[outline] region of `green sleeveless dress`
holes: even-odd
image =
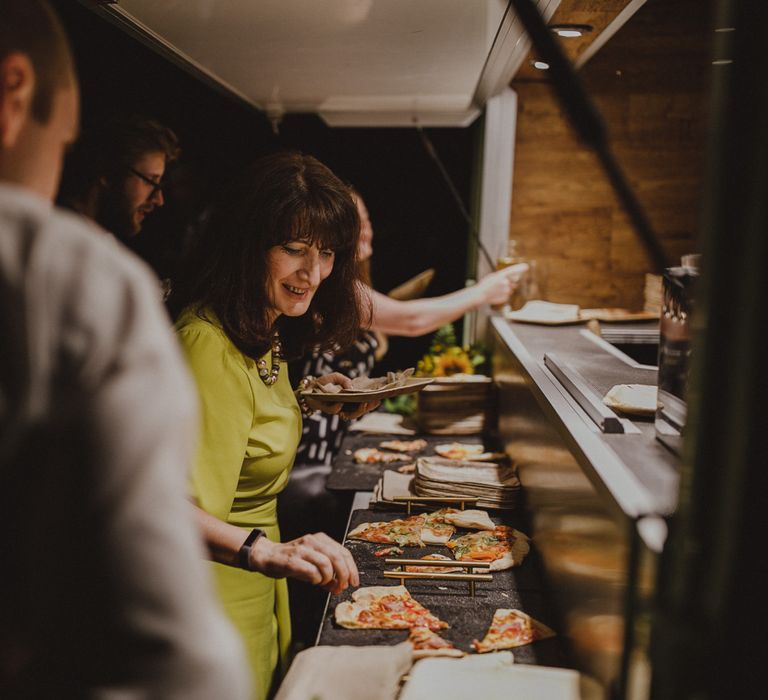
[[[255,361],[243,355],[227,337],[214,315],[208,311],[205,320],[187,309],[176,324],[176,330],[198,388],[201,414],[201,433],[198,456],[191,475],[191,493],[201,508],[220,519],[243,529],[244,534],[255,527],[263,528],[270,540],[280,541],[276,512],[276,497],[287,483],[301,433],[301,414],[291,387],[286,363],[282,361],[278,381],[269,387],[259,378]],[[225,610],[239,632],[251,664],[256,698],[265,699],[275,674],[286,671],[290,634],[290,622],[286,581],[269,578],[260,574],[212,563],[217,590]],[[271,367],[271,351],[265,355],[267,366]]]

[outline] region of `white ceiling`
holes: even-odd
[[[274,117],[286,112],[317,112],[333,125],[411,125],[416,121],[424,125],[466,125],[473,120],[487,98],[507,85],[529,47],[504,0],[122,0],[104,12],[130,26],[142,35]],[[560,0],[538,0],[548,18]]]

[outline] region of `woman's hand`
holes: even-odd
[[[489,274],[482,278],[476,285],[483,291],[485,303],[496,305],[507,303],[515,290],[521,277],[528,269],[527,263],[519,263]]]
[[[335,594],[345,590],[349,586],[359,586],[359,574],[351,552],[324,533],[315,533],[306,535],[286,543],[275,543],[262,536],[251,548],[250,557],[250,566],[254,570],[274,578],[281,578],[287,576],[318,585]]]
[[[305,396],[305,399],[310,408],[330,414],[340,414],[343,419],[350,420],[358,418],[366,413],[376,409],[380,405],[380,401],[366,402],[355,404],[355,409],[351,411],[344,411],[345,403],[329,403],[325,401],[317,401],[310,397]],[[343,389],[347,390],[352,388],[351,380],[346,376],[338,372],[333,372],[316,379],[317,383],[322,384],[333,383],[341,385]]]

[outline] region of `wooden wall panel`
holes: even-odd
[[[705,149],[711,29],[707,12],[698,0],[649,0],[579,73],[605,120],[614,151],[671,259],[695,250]],[[545,299],[589,306],[619,306],[642,309],[644,277],[650,264],[593,155],[575,139],[546,81],[516,80],[511,86],[520,96],[510,228],[510,237],[518,241],[523,254],[540,262],[546,273]]]

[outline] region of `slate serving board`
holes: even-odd
[[[472,639],[483,639],[496,608],[518,608],[558,631],[559,626],[551,611],[541,580],[539,560],[534,545],[522,565],[507,570],[493,573],[493,582],[477,582],[475,598],[469,596],[467,582],[437,581],[407,581],[406,585],[411,595],[441,619],[449,623],[449,629],[440,631],[441,636],[451,641],[458,648],[470,653]],[[334,620],[334,611],[337,604],[350,599],[353,591],[349,589],[340,595],[330,595],[318,640],[319,645],[362,645],[398,644],[408,638],[408,630],[350,630],[337,626]],[[361,586],[386,585],[400,585],[398,580],[384,578],[380,572],[393,567],[384,564],[384,557],[376,558],[374,552],[387,545],[351,540],[345,543],[353,554],[361,575]],[[568,666],[563,639],[556,637],[513,649],[516,662],[556,666]],[[353,511],[350,523],[350,530],[363,522],[386,521],[402,517],[403,513],[390,513],[366,509]],[[427,546],[423,548],[406,547],[402,557],[415,558],[431,553],[452,554],[445,546]],[[526,532],[525,523],[520,516],[501,518],[493,518],[494,522],[508,524]]]

